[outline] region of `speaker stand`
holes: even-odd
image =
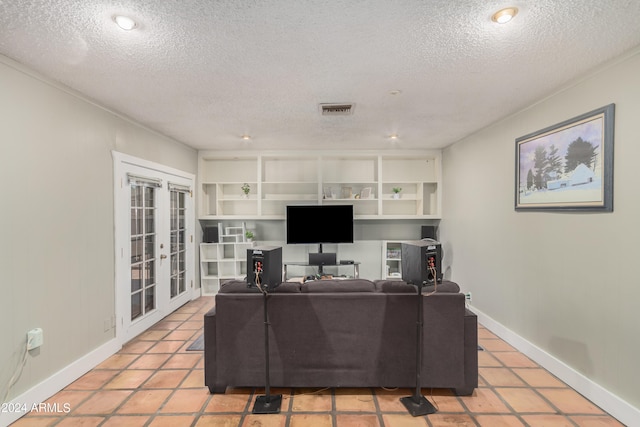
[[[422,287],[417,285],[418,294],[417,295],[418,300],[417,305],[418,310],[416,327],[417,331],[416,336],[416,388],[413,396],[405,397],[401,398],[400,400],[412,416],[421,416],[435,413],[436,409],[421,393],[421,368],[422,364],[423,330],[423,304]]]
[[[270,371],[269,362],[270,358],[269,351],[269,330],[268,309],[268,292],[266,288],[262,290],[263,296],[264,329],[265,343],[265,370],[266,374],[265,383],[265,395],[257,396],[254,405],[252,412],[254,414],[273,414],[280,413],[282,398],[282,394],[274,395],[270,395]]]

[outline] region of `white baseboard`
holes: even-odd
[[[17,420],[28,412],[34,407],[45,401],[71,383],[117,352],[121,347],[114,338],[59,371],[19,396],[8,402],[8,407],[12,409],[21,408],[27,409],[25,411],[0,412],[0,426],[7,426]],[[63,402],[59,402],[61,406]]]
[[[640,427],[640,410],[575,370],[571,367],[525,339],[477,309],[471,305],[470,309],[477,314],[479,323],[560,379],[621,422],[630,427]]]

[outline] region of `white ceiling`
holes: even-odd
[[[640,0],[369,0],[40,0],[0,0],[0,53],[86,95],[97,102],[197,149],[338,149],[441,148],[550,94],[594,68],[640,45]],[[355,102],[354,114],[346,117],[321,117],[318,103]],[[497,25],[489,19],[494,12],[506,6],[518,6],[519,14],[509,24]],[[127,14],[138,21],[138,29],[125,33],[111,20],[115,14]],[[390,143],[388,135],[398,133],[399,141]],[[253,136],[250,142],[240,140],[243,133]]]

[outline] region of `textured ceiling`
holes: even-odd
[[[602,63],[640,45],[640,1],[636,0],[446,0],[368,0],[263,0],[0,0],[0,53],[52,79],[81,92],[98,103],[198,149],[340,149],[437,148],[446,146],[548,95]],[[354,115],[343,117],[321,117],[318,103],[354,102]],[[506,6],[517,6],[520,12],[512,22],[501,26],[490,21],[492,13]],[[118,28],[111,18],[116,14],[126,14],[139,21],[137,30],[126,32]],[[397,132],[399,140],[392,144],[387,137]],[[253,136],[250,142],[240,140],[243,133]]]

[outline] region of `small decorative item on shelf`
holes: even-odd
[[[252,242],[254,237],[254,233],[252,231],[248,230],[245,232],[245,236],[247,240],[247,242]]]
[[[361,190],[360,194],[360,198],[363,199],[371,199],[372,189],[371,187],[365,187]]]
[[[352,188],[350,187],[342,187],[341,190],[341,198],[344,199],[349,199],[353,198]]]
[[[390,259],[401,259],[401,249],[399,248],[388,248],[387,251],[387,258]]]
[[[241,188],[243,193],[243,198],[247,198],[249,197],[250,189],[251,189],[249,184],[248,183],[244,183]]]
[[[400,194],[401,190],[402,192],[402,188],[400,187],[396,187],[392,188],[393,193],[392,196],[393,199],[399,199],[401,195]]]
[[[335,199],[336,197],[332,187],[324,187],[323,192],[323,199]]]

